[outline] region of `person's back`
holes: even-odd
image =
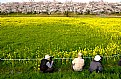
[[[50,60],[50,56],[49,55],[45,55],[45,58],[41,60],[40,68],[40,72],[41,71],[45,73],[49,72],[50,73],[54,71],[54,68],[51,66],[53,66],[53,62],[54,61]]]
[[[90,72],[96,71],[97,72],[102,70],[102,66],[100,62],[96,61],[92,61],[90,64],[89,71],[90,69]]]
[[[101,72],[102,70],[102,66],[100,62],[101,57],[98,55],[96,55],[93,61],[91,61],[89,69],[90,72],[96,71],[97,72]]]
[[[49,61],[47,59],[43,59],[41,60],[40,69],[42,71],[46,71],[48,68],[49,67],[45,64]]]
[[[79,58],[75,58],[72,62],[74,64],[73,69],[76,71],[81,71],[84,65],[84,59]]]
[[[72,62],[74,72],[75,71],[82,71],[84,64],[84,59],[81,58],[81,54],[82,56],[81,52],[79,55],[78,53],[78,58],[75,58]]]

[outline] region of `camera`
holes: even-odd
[[[55,56],[51,56],[50,59],[51,62],[52,60],[54,57]]]

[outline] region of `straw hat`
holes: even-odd
[[[98,55],[96,55],[94,59],[96,61],[100,61],[101,57]]]
[[[47,59],[51,57],[49,55],[45,55],[45,59]]]

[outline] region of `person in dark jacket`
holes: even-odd
[[[46,73],[48,72],[51,73],[54,71],[53,66],[53,62],[50,58],[52,57],[48,55],[45,55],[45,58],[41,60],[40,69],[41,72]]]
[[[91,72],[96,71],[96,73],[102,72],[102,68],[103,70],[101,63],[100,64],[101,57],[98,55],[95,56],[93,61],[91,61],[89,69],[90,73],[93,73]]]

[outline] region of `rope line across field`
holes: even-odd
[[[5,61],[11,60],[9,61],[14,60],[19,61],[23,60],[21,61],[28,60],[34,60],[32,61],[37,60],[41,60],[43,58],[37,59],[1,59],[0,57],[0,60]],[[103,58],[111,58],[119,56],[121,56],[121,55],[114,55],[112,56],[103,56]],[[73,58],[53,58],[56,59],[75,59]],[[95,58],[93,57],[83,57],[84,59],[89,58]]]

